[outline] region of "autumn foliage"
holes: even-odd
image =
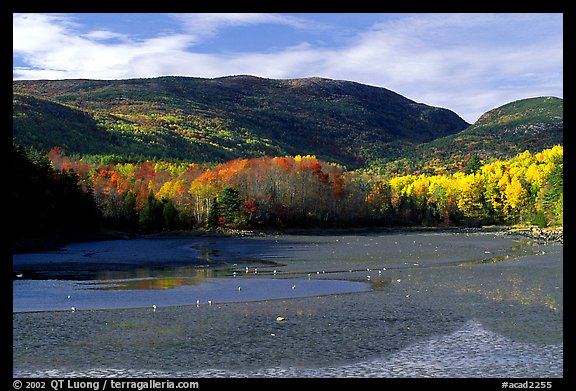
[[[414,225],[470,225],[523,223],[543,225],[562,225],[563,205],[563,147],[557,146],[534,154],[526,151],[510,159],[483,162],[451,174],[433,175],[398,175],[390,177],[347,171],[340,166],[322,161],[313,156],[264,157],[248,159],[238,159],[215,165],[190,163],[156,162],[95,164],[67,158],[58,147],[50,151],[48,156],[56,171],[76,173],[81,187],[90,190],[105,226],[120,229],[184,229],[215,226],[234,227],[302,227]]]

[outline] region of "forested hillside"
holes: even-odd
[[[457,172],[474,156],[482,160],[493,157],[505,159],[525,150],[535,152],[563,143],[563,99],[551,97],[540,97],[515,101],[487,112],[471,127],[452,112],[416,103],[389,90],[350,82],[317,78],[286,80],[275,80],[244,76],[212,79],[184,78],[174,77],[109,81],[79,80],[37,81],[14,81],[13,136],[17,144],[46,152],[57,145],[70,155],[94,155],[102,161],[178,160],[199,163],[265,156],[314,155],[321,159],[342,164],[350,169],[365,168],[371,173],[392,174]]]
[[[534,153],[563,143],[563,100],[555,97],[539,97],[515,101],[489,111],[481,116],[476,123],[456,134],[438,138],[432,141],[416,145],[404,151],[398,159],[392,160],[384,158],[371,161],[366,167],[367,172],[383,175],[414,174],[435,174],[452,173],[465,169],[467,165],[477,160],[485,161],[492,158],[507,159],[526,150]]]
[[[197,162],[222,162],[236,158],[309,154],[353,168],[363,165],[366,161],[383,157],[394,159],[406,148],[463,130],[469,125],[453,112],[415,102],[384,88],[374,87],[352,82],[317,78],[282,80],[265,79],[249,76],[233,76],[213,79],[174,77],[107,81],[85,80],[17,81],[13,82],[14,100],[14,118],[13,131],[16,144],[49,150],[52,146],[60,146],[70,154],[92,154],[95,150],[101,153],[170,160],[175,159]]]
[[[454,156],[458,150],[462,155],[473,153],[482,159],[493,157],[508,158],[527,149],[534,152],[563,143],[563,100],[555,97],[539,97],[515,101],[491,110],[484,114],[472,125],[458,134],[442,137],[427,143],[417,150],[421,152],[442,149]]]

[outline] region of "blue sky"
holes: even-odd
[[[72,78],[119,79],[176,75],[208,78],[244,74],[270,78],[287,79],[313,76],[352,81],[387,88],[415,101],[451,109],[471,123],[486,111],[514,100],[537,96],[563,96],[563,15],[558,13],[494,14],[423,13],[419,14],[337,13],[258,14],[242,13],[162,14],[158,13],[13,14],[13,79],[68,79]]]

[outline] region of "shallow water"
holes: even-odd
[[[176,283],[170,278],[159,279],[155,278],[146,278],[123,280],[73,281],[67,280],[19,280],[13,282],[13,312],[48,311],[73,310],[114,309],[156,306],[157,311],[166,306],[189,305],[195,304],[200,305],[301,297],[354,292],[358,292],[369,289],[369,283],[341,280],[319,280],[251,278],[240,277],[234,278],[205,278],[200,281],[196,278],[179,277]]]
[[[154,312],[147,302],[142,308],[69,311],[20,312],[13,315],[13,372],[15,376],[290,377],[563,377],[563,274],[561,245],[540,246],[492,233],[418,233],[368,235],[286,236],[259,238],[212,238],[195,241],[209,256],[202,261],[221,267],[214,278],[157,291],[173,293],[197,288],[209,281],[227,281],[213,291],[234,296],[250,292],[249,286],[237,291],[237,282],[254,283],[254,287],[281,287],[290,294],[296,294],[299,288],[337,283],[355,283],[365,287],[359,292],[279,298],[271,300],[223,302],[197,306],[158,307]],[[155,290],[134,288],[134,276],[93,285],[88,294],[132,294],[139,298]],[[249,263],[250,275],[238,280],[231,273],[243,274]],[[174,241],[171,245],[188,252],[190,242],[182,247]],[[122,248],[124,253],[135,253],[135,249]],[[64,284],[82,284],[72,281],[57,281]],[[69,294],[60,289],[58,297]]]

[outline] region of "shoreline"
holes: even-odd
[[[284,235],[307,236],[335,236],[351,234],[369,234],[376,233],[387,234],[420,233],[434,232],[439,233],[445,232],[456,233],[500,233],[506,235],[518,235],[537,240],[540,244],[556,243],[563,244],[563,226],[558,227],[542,228],[535,226],[512,226],[494,225],[492,226],[471,227],[459,226],[406,226],[384,227],[362,227],[340,228],[293,228],[271,229],[213,229],[189,231],[165,231],[143,235],[141,238],[158,239],[164,238],[169,239],[185,237],[264,237]]]
[[[204,238],[209,237],[262,237],[282,235],[300,235],[319,236],[372,233],[388,233],[392,234],[422,232],[485,232],[489,233],[498,232],[509,235],[519,235],[536,240],[540,243],[558,243],[563,244],[563,227],[540,228],[536,226],[502,226],[493,226],[470,227],[460,226],[427,226],[368,227],[334,228],[280,228],[258,229],[202,229],[178,231],[161,231],[149,233],[142,233],[104,230],[91,235],[73,238],[68,240],[54,239],[23,239],[12,242],[12,255],[54,251],[60,251],[69,244],[87,242],[95,242],[111,240],[158,239],[174,239],[192,237]]]
[[[543,244],[556,243],[563,244],[563,227],[549,228],[541,228],[533,226],[529,226],[527,227],[510,227],[508,230],[508,234],[516,234],[528,237],[536,240],[538,243]]]

